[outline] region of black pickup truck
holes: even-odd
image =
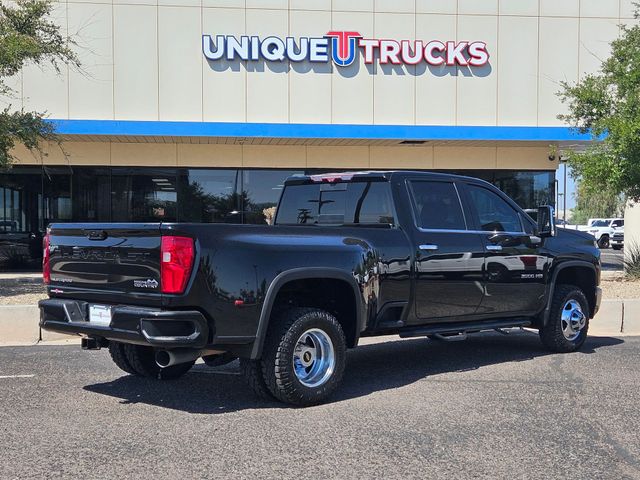
[[[581,347],[600,302],[600,253],[591,236],[581,232],[554,228],[552,207],[540,207],[536,223],[508,197],[488,183],[476,179],[437,173],[394,171],[290,177],[285,183],[273,226],[170,223],[136,224],[52,224],[44,241],[44,276],[50,298],[39,303],[43,329],[81,335],[84,349],[108,348],[115,364],[129,374],[168,380],[186,373],[200,356],[212,366],[239,358],[242,372],[257,394],[301,406],[322,402],[337,388],[343,376],[347,349],[356,347],[361,337],[383,335],[422,336],[441,341],[459,340],[474,332],[520,327],[538,329],[543,345],[554,352],[571,352]]]

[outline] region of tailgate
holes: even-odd
[[[161,239],[160,224],[53,224],[49,232],[51,279],[49,290],[84,291],[139,294],[160,294],[160,255]]]

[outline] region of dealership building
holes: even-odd
[[[556,172],[562,151],[582,144],[590,138],[572,131],[556,118],[565,110],[557,94],[563,81],[574,82],[586,73],[596,71],[623,25],[634,22],[632,0],[90,0],[56,1],[54,18],[75,42],[81,68],[26,67],[10,83],[16,94],[1,101],[17,109],[45,111],[65,142],[44,147],[44,155],[17,148],[14,168],[0,174],[0,238],[34,238],[32,253],[38,255],[38,239],[49,222],[124,222],[175,221],[263,223],[278,199],[284,178],[301,173],[361,169],[409,169],[453,172],[479,177],[496,184],[526,209],[556,201]]]

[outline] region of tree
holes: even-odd
[[[602,63],[600,72],[586,76],[574,86],[563,82],[563,90],[558,94],[568,107],[568,113],[558,117],[584,133],[591,131],[595,138],[604,137],[602,141],[589,146],[583,152],[569,152],[568,160],[576,178],[581,178],[586,188],[616,196],[621,193],[635,200],[640,200],[640,25],[630,27],[622,26],[621,37],[611,43],[612,50],[611,56]]]
[[[571,221],[575,224],[586,224],[589,218],[608,218],[620,215],[624,208],[624,202],[621,196],[607,191],[598,190],[583,182],[580,182],[577,187],[576,198],[576,206],[572,211]]]
[[[51,64],[59,74],[62,64],[80,65],[78,59],[71,47],[75,43],[61,34],[60,28],[49,19],[53,7],[52,0],[16,0],[11,7],[5,2],[0,2],[0,96],[11,97],[16,93],[7,85],[7,79],[17,74],[25,64],[31,63],[39,65]],[[23,110],[15,111],[10,104],[0,112],[0,168],[8,166],[14,160],[10,150],[18,143],[24,144],[30,150],[40,151],[40,146],[43,141],[59,141],[52,125],[44,119],[44,112],[27,112]]]

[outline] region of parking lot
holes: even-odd
[[[566,355],[545,353],[534,334],[522,332],[509,335],[483,334],[462,342],[444,344],[423,339],[397,341],[394,336],[373,341],[349,353],[344,385],[329,404],[302,410],[255,399],[237,374],[235,363],[214,370],[199,364],[178,382],[160,383],[124,375],[111,363],[107,351],[83,352],[76,346],[5,347],[0,350],[0,423],[2,431],[0,478],[251,478],[371,478],[375,477],[468,478],[640,478],[640,393],[640,338],[591,337],[582,352]]]
[[[623,271],[623,266],[624,250],[615,250],[611,249],[601,249],[601,258],[602,266],[603,270],[608,271]]]

